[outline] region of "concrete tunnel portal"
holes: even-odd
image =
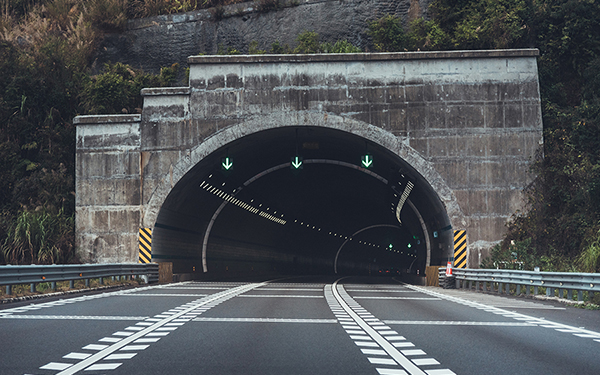
[[[341,130],[307,126],[288,126],[256,132],[228,143],[205,157],[185,174],[173,187],[161,207],[152,234],[152,261],[173,262],[173,273],[192,274],[197,278],[275,274],[377,274],[388,270],[424,274],[424,266],[441,264],[451,257],[452,240],[450,220],[440,199],[426,180],[404,160],[384,147],[359,136]],[[291,163],[301,163],[297,170]]]

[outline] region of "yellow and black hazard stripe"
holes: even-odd
[[[467,262],[467,241],[466,230],[455,230],[454,233],[454,268],[466,268]]]
[[[151,253],[152,231],[150,228],[139,228],[139,263],[151,263]]]

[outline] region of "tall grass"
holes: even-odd
[[[595,239],[591,241],[586,245],[581,253],[577,258],[576,263],[578,267],[582,272],[587,272],[594,273],[600,271],[600,231],[598,231]]]
[[[2,254],[7,263],[18,264],[32,263],[39,264],[68,263],[74,260],[74,247],[73,240],[74,222],[73,217],[66,216],[61,209],[57,214],[45,209],[37,211],[25,211],[21,212],[8,230],[8,235],[1,247]]]

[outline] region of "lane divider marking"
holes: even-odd
[[[541,327],[553,329],[560,332],[569,333],[577,337],[588,338],[598,338],[593,341],[600,342],[600,332],[591,331],[584,328],[575,327],[560,323],[550,321],[544,318],[538,318],[510,311],[476,302],[471,301],[457,297],[450,296],[413,285],[404,284],[404,287],[417,291],[434,296],[463,305],[475,308],[498,315],[502,315],[508,318],[516,319]]]
[[[120,358],[125,360],[127,356],[110,357],[117,351],[125,350],[129,351],[146,349],[149,345],[128,345],[132,344],[140,344],[157,342],[162,337],[146,337],[158,329],[171,327],[175,329],[204,311],[206,307],[213,307],[236,296],[266,284],[267,283],[254,283],[240,286],[208,296],[198,300],[190,302],[168,311],[173,314],[161,313],[136,324],[142,326],[142,330],[134,332],[118,331],[113,334],[120,337],[104,337],[97,341],[112,343],[112,345],[89,344],[82,349],[98,351],[76,363],[50,362],[39,369],[60,371],[55,375],[71,375],[81,371],[97,371],[112,370],[118,368],[123,363],[96,363],[102,360]],[[80,353],[74,353],[66,354],[70,357],[78,357]],[[161,320],[156,316],[165,316]]]
[[[380,375],[440,375],[444,374],[451,375],[455,373],[448,369],[437,369],[423,370],[418,366],[426,366],[439,365],[438,361],[432,358],[420,358],[419,362],[407,357],[426,355],[424,351],[417,349],[396,349],[400,348],[413,348],[415,345],[402,336],[375,317],[354,300],[345,290],[343,286],[338,284],[339,280],[325,287],[325,297],[331,310],[350,337],[360,349],[362,353],[367,355],[369,362],[377,365],[396,366],[400,365],[403,369],[377,367],[376,369]],[[373,357],[369,355],[375,355],[380,357]]]

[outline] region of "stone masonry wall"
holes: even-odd
[[[188,56],[203,54],[216,54],[220,44],[224,49],[233,48],[243,53],[247,53],[249,44],[253,41],[257,41],[260,49],[270,50],[271,44],[277,41],[292,47],[297,46],[296,37],[302,32],[313,31],[318,33],[322,42],[334,42],[344,39],[366,51],[374,51],[367,33],[368,21],[390,14],[402,17],[406,24],[411,19],[426,15],[430,0],[314,0],[292,1],[280,1],[281,8],[264,13],[259,11],[256,3],[252,1],[223,8],[223,15],[220,20],[215,17],[214,9],[140,19],[129,21],[127,28],[123,33],[106,34],[96,61],[96,69],[100,70],[105,62],[121,62],[156,73],[163,66],[179,63],[182,68],[186,68]]]

